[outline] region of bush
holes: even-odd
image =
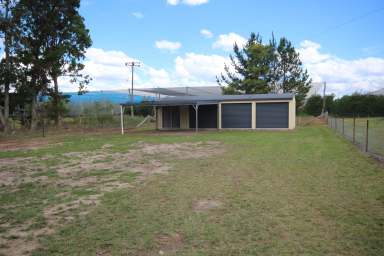
[[[310,115],[315,116],[319,116],[321,113],[323,105],[323,97],[322,97],[319,95],[312,95],[307,101],[305,104],[304,108],[304,112]],[[327,95],[326,98],[325,107],[325,111],[330,111],[333,105],[333,101],[334,95]]]
[[[365,117],[369,116],[373,117],[378,116],[384,116],[384,95],[376,95],[356,94],[358,93],[351,95],[347,96],[343,96],[342,98],[335,100],[332,108],[331,109],[331,113],[335,115],[344,116],[356,116]]]

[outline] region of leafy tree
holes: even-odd
[[[53,97],[49,97],[47,102],[46,100],[43,105],[44,109],[43,109],[47,115],[46,116],[50,119],[55,121],[56,122],[57,115],[63,116],[69,112],[69,108],[68,105],[70,96],[68,95],[64,95],[60,93],[59,102],[55,102],[55,100]]]
[[[260,35],[252,33],[244,48],[240,49],[236,43],[234,46],[234,55],[230,55],[231,65],[233,70],[232,72],[229,66],[225,65],[225,75],[221,74],[217,79],[218,84],[222,87],[224,94],[239,94],[246,93],[244,94],[266,93],[270,91],[268,84],[268,75],[270,62],[273,56],[273,52],[270,46],[263,44]]]
[[[234,55],[230,55],[231,63],[231,68],[225,65],[225,74],[221,74],[217,79],[218,84],[222,87],[224,94],[277,93],[293,93],[296,95],[297,107],[301,106],[310,88],[311,79],[303,68],[298,54],[290,41],[283,37],[277,42],[272,34],[272,38],[268,44],[263,44],[260,35],[252,33],[246,45],[240,50],[236,43],[234,46]]]
[[[305,104],[304,108],[304,112],[310,115],[314,116],[318,116],[320,115],[322,111],[323,101],[323,97],[319,95],[312,95],[312,96],[308,98]],[[333,103],[334,95],[326,95],[325,102],[325,110],[329,112],[332,108],[333,107]]]
[[[0,37],[3,38],[4,52],[4,57],[0,63],[0,86],[2,94],[3,102],[3,106],[0,105],[0,126],[6,131],[8,130],[9,108],[9,93],[11,85],[16,80],[15,73],[15,64],[13,60],[12,51],[13,50],[12,45],[14,23],[12,13],[12,11],[15,5],[15,0],[0,0]]]
[[[84,59],[86,49],[90,47],[92,42],[88,30],[85,26],[83,17],[79,14],[80,0],[50,0],[46,8],[51,10],[48,15],[50,22],[45,28],[49,36],[47,39],[48,48],[46,54],[47,60],[50,64],[49,74],[52,79],[54,87],[50,94],[52,97],[52,105],[54,113],[56,126],[59,122],[60,118],[60,102],[62,98],[59,91],[58,78],[61,76],[69,76],[72,82],[79,82],[79,91],[83,90],[85,85],[89,82],[89,76],[83,76],[80,72],[85,66],[80,62]]]
[[[14,15],[16,23],[16,27],[17,31],[15,39],[15,45],[18,61],[24,68],[23,75],[24,79],[21,85],[22,90],[30,93],[31,103],[30,101],[31,117],[31,129],[35,129],[37,127],[38,119],[37,106],[38,108],[37,96],[47,92],[49,87],[50,82],[48,75],[49,64],[46,58],[47,46],[46,42],[49,36],[45,28],[50,21],[47,19],[49,10],[45,8],[47,6],[47,2],[34,0],[20,0],[14,10]]]
[[[83,77],[78,73],[84,66],[80,63],[84,56],[85,49],[91,45],[88,29],[87,31],[84,25],[83,18],[78,14],[79,0],[53,0],[49,1],[33,0],[20,0],[17,5],[14,13],[17,23],[17,36],[15,40],[18,58],[23,67],[25,67],[25,74],[26,80],[22,85],[30,88],[31,96],[31,128],[34,129],[37,124],[37,95],[50,93],[54,98],[55,114],[57,120],[60,113],[59,109],[60,95],[58,87],[58,77],[62,75],[67,75],[71,77],[73,81],[79,81]],[[52,79],[54,85],[53,89],[50,87]],[[84,85],[82,80],[80,83],[80,87]]]

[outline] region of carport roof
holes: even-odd
[[[294,94],[288,93],[281,94],[254,94],[232,95],[218,95],[196,96],[182,96],[168,97],[157,99],[150,101],[143,101],[141,105],[154,106],[167,106],[190,105],[207,105],[218,104],[219,102],[232,101],[261,101],[268,100],[272,101],[281,100],[291,100],[294,98]],[[129,103],[121,105],[130,105]]]

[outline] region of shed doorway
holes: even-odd
[[[289,106],[287,102],[282,103],[256,103],[256,128],[288,128],[289,122]]]
[[[180,128],[180,108],[177,106],[175,106],[170,107],[163,107],[162,110],[162,118],[163,128],[171,129],[174,128]]]
[[[218,108],[217,104],[212,104],[214,105],[200,105],[198,108],[198,128],[204,128],[202,129],[213,128],[218,128],[217,126],[217,122]],[[189,128],[196,128],[196,113],[195,109],[191,106],[189,108]]]
[[[222,117],[222,128],[252,128],[252,104],[250,103],[230,103],[228,104],[222,104],[222,111],[221,109]]]

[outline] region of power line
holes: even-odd
[[[339,24],[332,26],[328,27],[328,28],[321,32],[319,33],[322,34],[323,34],[329,31],[334,30],[349,24],[365,18],[371,15],[379,12],[384,10],[384,7],[380,7],[382,8],[375,9],[361,15],[357,16],[354,17]]]

